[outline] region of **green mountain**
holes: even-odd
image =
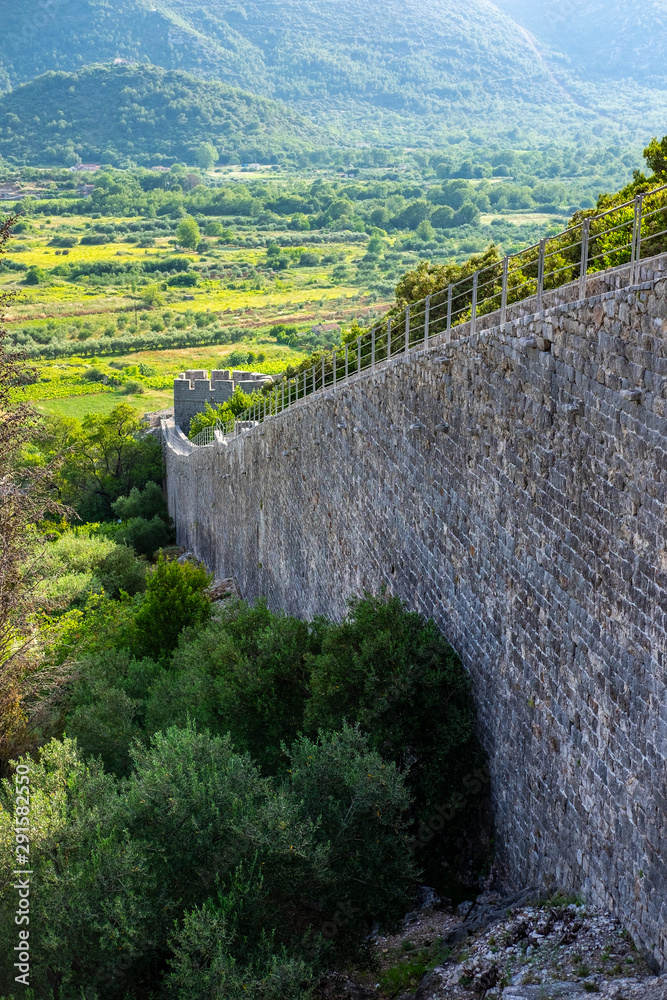
[[[0,155],[13,162],[60,164],[82,160],[118,164],[131,159],[143,165],[173,158],[193,163],[195,150],[202,142],[213,142],[223,159],[271,160],[280,152],[330,140],[319,129],[295,112],[274,101],[252,95],[216,81],[202,81],[188,74],[145,66],[88,67],[75,74],[49,72],[0,97]]]
[[[560,137],[580,132],[627,141],[661,131],[667,111],[665,0],[647,0],[638,8],[635,0],[451,0],[235,0],[40,0],[38,5],[1,0],[0,92],[49,71],[77,72],[87,65],[111,64],[117,60],[184,71],[288,103],[325,128],[335,127],[349,145],[364,141],[440,144],[462,128],[473,140],[476,129],[485,142],[492,135],[505,142],[527,135]]]
[[[564,70],[574,79],[605,84],[614,81],[623,81],[626,87],[631,79],[641,85],[655,86],[663,91],[667,85],[667,4],[662,0],[571,0],[496,0],[496,6],[531,34],[540,51],[557,71]]]
[[[351,142],[367,139],[436,140],[460,126],[508,134],[515,128],[555,133],[571,122],[595,125],[598,117],[567,91],[523,27],[488,0],[371,0],[155,0],[44,0],[36,15],[31,5],[0,0],[4,9],[0,45],[0,88],[14,86],[49,70],[76,71],[87,64],[125,60],[183,70],[222,81],[263,96],[282,99],[326,126],[337,123]]]

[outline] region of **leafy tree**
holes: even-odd
[[[416,235],[425,241],[431,241],[435,236],[435,231],[433,226],[429,220],[423,220],[416,229]]]
[[[480,214],[479,208],[470,202],[465,202],[454,214],[452,221],[454,226],[471,225],[475,225],[479,222]]]
[[[155,568],[148,576],[145,596],[135,618],[137,637],[136,647],[142,655],[151,656],[157,659],[173,651],[183,628],[202,625],[210,618],[211,604],[204,592],[212,579],[204,568],[187,562],[182,564],[160,557]]]
[[[230,732],[236,749],[249,752],[266,773],[274,773],[285,768],[285,761],[280,749],[281,741],[291,742],[302,727],[304,707],[308,695],[309,661],[312,644],[307,624],[292,617],[268,615],[260,631],[255,631],[257,618],[263,618],[265,604],[251,609],[243,605],[219,616],[204,629],[184,634],[175,653],[166,683],[155,692],[149,713],[156,729],[160,718],[175,722],[174,711],[179,705],[180,723],[184,722],[196,702],[200,707],[197,717],[219,732]]]
[[[427,296],[446,289],[450,284],[460,282],[467,278],[471,278],[475,271],[501,262],[501,257],[497,247],[492,243],[483,254],[472,256],[462,264],[438,264],[422,261],[415,270],[408,272],[401,278],[396,287],[396,307],[391,314],[403,312],[406,305],[420,301]]]
[[[201,143],[196,152],[196,160],[199,167],[206,170],[210,170],[220,158],[218,151],[213,144],[209,142]]]
[[[431,217],[430,221],[432,226],[439,229],[447,228],[453,225],[454,211],[449,205],[444,205],[436,209]]]
[[[256,884],[248,881],[243,884],[239,878],[239,887],[222,896],[219,902],[209,901],[187,914],[172,943],[174,952],[167,981],[169,991],[183,1000],[199,1000],[203,996],[216,1000],[245,1000],[249,996],[261,997],[265,1000],[309,1000],[313,992],[314,971],[303,959],[290,955],[285,948],[280,949],[273,946],[273,939],[267,935],[250,948],[248,938],[239,928],[239,911],[256,902],[258,892]]]
[[[346,900],[354,916],[352,921],[360,930],[381,913],[383,921],[389,925],[400,918],[416,883],[417,869],[409,853],[406,821],[410,800],[402,775],[394,764],[386,762],[373,747],[378,741],[341,722],[340,728],[332,732],[321,731],[315,741],[302,737],[293,744],[290,752],[289,789],[299,803],[304,817],[318,817],[315,838],[327,847],[328,883],[325,889],[324,909],[334,913],[341,900]]]
[[[116,537],[121,544],[129,546],[142,556],[153,557],[157,551],[167,546],[173,539],[173,533],[170,528],[158,514],[152,518],[138,517],[129,519],[119,530]]]
[[[119,404],[107,416],[87,415],[81,423],[71,419],[51,417],[46,423],[44,432],[36,442],[44,462],[57,455],[63,455],[63,462],[56,478],[62,499],[75,509],[82,520],[91,522],[111,520],[113,516],[113,504],[120,496],[127,495],[133,487],[143,488],[149,481],[162,480],[162,460],[160,444],[153,437],[145,433],[135,411],[126,404]]]
[[[667,135],[661,140],[653,138],[643,153],[649,167],[657,177],[664,181],[667,176]]]
[[[263,398],[261,391],[248,395],[238,385],[232,395],[226,402],[214,407],[207,402],[203,413],[195,414],[190,424],[189,437],[193,438],[205,428],[214,426],[217,420],[228,422],[243,414],[249,407]]]
[[[424,221],[429,219],[433,210],[431,205],[425,199],[417,199],[409,204],[406,208],[393,218],[392,223],[394,228],[411,230],[416,231],[419,225]]]
[[[186,216],[178,225],[176,233],[176,237],[180,245],[189,249],[195,250],[200,242],[201,238],[200,230],[198,225],[192,216]]]
[[[96,572],[97,580],[110,597],[118,597],[121,590],[131,596],[144,591],[146,584],[146,562],[137,558],[132,548],[124,545],[116,545],[101,563]]]
[[[157,306],[161,306],[165,303],[163,297],[160,293],[159,286],[156,284],[150,284],[141,290],[140,295],[141,299],[145,305],[149,307]]]
[[[139,517],[150,519],[155,516],[159,516],[168,524],[171,520],[168,513],[166,500],[162,489],[156,482],[148,482],[142,490],[134,486],[127,497],[119,497],[112,505],[113,513],[122,520],[128,520]]]
[[[369,736],[370,746],[406,770],[409,786],[415,797],[416,825],[431,818],[438,807],[447,806],[455,793],[462,793],[463,782],[483,762],[474,733],[470,682],[457,655],[438,630],[434,622],[407,610],[399,599],[366,595],[363,599],[351,599],[348,616],[340,626],[320,621],[322,651],[314,659],[311,674],[311,696],[306,704],[305,721],[311,730],[339,730],[345,720],[358,724]],[[457,838],[476,823],[479,797],[465,794],[466,805],[453,815],[442,850],[450,850]],[[440,706],[435,718],[431,709],[435,704]]]
[[[84,765],[73,741],[66,739],[61,742],[55,740],[40,750],[39,760],[29,760],[31,821],[30,850],[31,883],[35,886],[30,902],[30,961],[31,983],[39,992],[68,998],[103,988],[106,996],[123,997],[131,985],[128,970],[156,947],[153,893],[158,888],[143,847],[124,832],[120,788],[95,760]],[[14,984],[13,955],[17,929],[14,923],[15,890],[0,890],[1,987],[8,996]],[[13,825],[13,790],[7,781],[1,791],[0,828],[0,864],[3,886],[11,886],[15,864]],[[34,926],[43,928],[42,933],[33,933]]]

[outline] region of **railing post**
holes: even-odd
[[[349,375],[349,361],[348,352],[349,346],[346,342],[345,349],[345,380],[347,380]]]
[[[430,304],[431,295],[427,295],[425,302],[425,310],[424,333],[424,344],[427,345],[429,337]]]
[[[334,388],[336,385],[337,363],[336,365],[337,359],[336,352],[334,349],[333,354],[333,382]]]
[[[313,389],[313,394],[316,390],[316,376],[315,367],[313,364],[312,369]]]
[[[501,292],[501,326],[506,323],[508,288],[509,260],[509,256],[505,255],[503,262],[502,291]]]
[[[579,284],[579,300],[585,299],[586,289],[586,284],[588,264],[588,257],[590,230],[590,219],[585,219],[583,223],[582,232],[582,249]]]
[[[405,331],[405,352],[408,353],[410,345],[410,304],[406,308]]]
[[[388,319],[387,334],[387,360],[391,359],[391,329],[392,323],[391,318]]]
[[[473,276],[472,300],[471,309],[470,336],[474,335],[476,326],[477,300],[478,288],[478,279],[479,273],[477,270]]]
[[[446,337],[445,339],[446,343],[450,343],[451,339],[452,313],[453,291],[453,286],[450,282],[448,289],[447,312],[447,318]]]
[[[324,389],[325,385],[325,357],[323,354],[321,362],[322,376],[322,389]]]
[[[634,212],[633,238],[632,243],[632,253],[630,283],[633,285],[637,283],[641,257],[641,231],[644,194],[640,194],[635,197]]]
[[[357,372],[360,373],[361,371],[361,339],[360,335],[357,339]]]
[[[282,393],[281,410],[282,412],[285,408],[285,381],[283,378],[282,383]]]
[[[374,326],[371,332],[371,369],[375,369],[375,358],[376,336],[376,331]]]
[[[546,239],[540,239],[538,269],[537,302],[537,311],[540,312],[542,308],[544,285],[544,276],[546,249]]]

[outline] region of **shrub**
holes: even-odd
[[[266,886],[263,904],[251,914],[258,940],[265,920],[266,931],[286,920],[291,907],[313,887],[313,878],[322,854],[313,843],[310,823],[303,823],[291,798],[262,778],[250,758],[234,753],[229,737],[214,737],[190,727],[183,729],[172,728],[153,737],[148,748],[134,746],[131,751],[135,769],[128,786],[128,824],[131,835],[145,840],[161,887],[155,902],[160,913],[161,935],[164,939],[173,927],[173,918],[199,904],[217,889],[229,889],[240,866],[257,866]]]
[[[87,760],[98,756],[102,761],[106,770],[123,777],[129,773],[131,762],[129,750],[131,743],[142,736],[142,729],[134,720],[141,703],[130,698],[121,690],[103,683],[91,686],[91,700],[76,707],[67,720],[67,735],[76,739],[81,753]]]
[[[234,350],[229,354],[225,360],[230,366],[243,365],[248,363],[248,354],[249,352],[241,350]]]
[[[30,266],[27,271],[24,280],[24,284],[29,285],[40,285],[46,278],[46,274],[44,270],[36,266]]]
[[[137,558],[132,548],[124,545],[116,545],[103,560],[96,572],[97,580],[107,594],[112,597],[117,597],[121,590],[131,596],[144,591],[146,586],[146,563]]]
[[[119,498],[112,505],[112,510],[120,520],[127,520],[140,517],[148,519],[158,516],[166,522],[170,522],[166,500],[161,487],[156,482],[148,482],[142,490],[133,487],[128,496]]]
[[[140,654],[158,659],[175,648],[180,634],[185,627],[200,626],[210,618],[211,604],[204,592],[212,579],[203,567],[195,566],[188,562],[182,564],[160,558],[155,568],[148,576],[145,597],[136,615],[137,647]]]
[[[60,622],[61,627],[53,643],[51,654],[56,662],[60,663],[69,658],[80,660],[86,657],[109,651],[131,649],[134,641],[135,633],[135,618],[138,598],[122,597],[118,600],[113,600],[107,594],[90,593],[83,609],[70,612]]]
[[[198,282],[198,278],[195,272],[188,272],[186,273],[179,273],[170,278],[167,283],[169,287],[195,287]]]
[[[406,819],[410,802],[403,777],[394,764],[384,762],[379,753],[371,748],[372,738],[344,724],[340,732],[320,733],[316,742],[301,736],[290,750],[290,792],[295,797],[304,818],[317,818],[315,836],[327,849],[327,878],[320,897],[324,911],[333,915],[344,899],[351,914],[350,925],[360,931],[378,917],[386,927],[402,917],[416,885],[417,870],[409,851]]]
[[[159,515],[155,515],[151,520],[141,517],[130,518],[119,530],[116,536],[119,543],[132,547],[140,555],[152,557],[158,549],[166,547],[172,539],[172,533],[169,527]]]
[[[167,978],[168,991],[182,1000],[201,1000],[202,996],[214,1000],[245,1000],[249,997],[260,997],[264,1000],[307,1000],[311,997],[315,978],[312,969],[302,959],[292,956],[284,949],[274,948],[272,937],[266,934],[253,948],[239,929],[239,911],[249,897],[238,892],[228,894],[217,904],[211,901],[187,914],[172,943],[174,955],[170,962],[171,970]]]
[[[311,697],[306,704],[305,720],[310,730],[339,730],[345,720],[358,724],[370,737],[370,745],[405,770],[415,801],[415,825],[430,821],[438,807],[445,807],[461,794],[463,803],[455,810],[439,845],[444,849],[469,827],[479,808],[481,784],[477,778],[473,791],[471,775],[476,775],[481,765],[481,755],[473,731],[474,718],[470,682],[456,653],[438,630],[434,622],[406,609],[400,599],[366,595],[361,599],[351,599],[348,617],[339,625],[321,620],[315,623],[321,635],[321,653],[314,658],[311,676]]]
[[[314,267],[319,265],[320,259],[318,255],[311,251],[307,251],[302,253],[299,259],[299,266],[304,267]]]
[[[99,568],[115,547],[113,540],[75,529],[64,533],[59,539],[43,546],[34,567],[34,573],[38,581],[37,587],[41,602],[52,610],[65,609],[69,605],[83,603],[93,587]]]
[[[155,950],[153,895],[155,888],[142,846],[123,832],[122,796],[115,778],[105,774],[98,761],[84,763],[74,741],[66,739],[61,742],[54,740],[41,749],[38,760],[29,760],[31,824],[30,863],[36,888],[30,899],[30,931],[38,924],[46,933],[30,935],[30,984],[38,995],[50,996],[55,982],[61,997],[94,996],[102,985],[105,997],[120,998],[128,994],[137,962]],[[15,866],[13,826],[13,790],[7,781],[0,791],[0,867],[3,887],[0,891],[0,988],[6,996],[15,992],[12,950],[16,943],[16,891],[9,888]]]
[[[267,773],[285,769],[285,758],[280,749],[281,741],[291,742],[301,728],[305,701],[308,693],[308,660],[311,643],[307,624],[292,617],[271,615],[263,604],[256,610],[240,604],[237,612],[229,612],[220,620],[212,621],[201,633],[185,633],[173,658],[171,699],[181,690],[181,719],[187,712],[188,705],[198,696],[207,725],[213,725],[219,732],[230,732],[236,748],[250,753]],[[169,701],[164,691],[161,699],[164,705]],[[176,687],[176,671],[180,682]]]
[[[145,387],[142,383],[132,379],[126,380],[123,385],[123,392],[128,395],[133,394],[143,394],[145,391]]]

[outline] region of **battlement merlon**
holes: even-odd
[[[212,406],[217,406],[229,400],[238,385],[245,392],[250,394],[266,383],[271,381],[271,377],[259,372],[220,370],[212,370],[210,379],[207,370],[187,370],[174,380],[174,422],[187,434],[194,415],[205,411],[207,403]]]

